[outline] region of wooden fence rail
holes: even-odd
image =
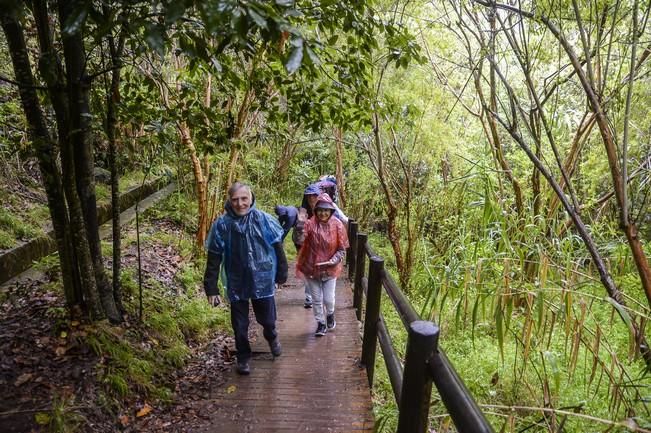
[[[399,409],[397,433],[425,433],[427,429],[432,386],[434,384],[459,433],[493,433],[493,430],[442,349],[438,347],[439,329],[434,323],[421,320],[402,291],[384,267],[384,261],[370,247],[366,233],[358,233],[358,223],[350,219],[348,227],[350,246],[347,256],[349,278],[353,283],[354,296],[353,302],[358,320],[363,322],[363,336],[361,362],[366,369],[369,386],[373,386],[374,369],[378,341],[382,351],[395,399]],[[408,334],[403,368],[381,314],[381,302],[383,290],[392,302]]]

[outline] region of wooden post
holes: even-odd
[[[357,241],[358,223],[355,221],[349,221],[349,232],[350,230],[349,239],[349,245],[350,243],[349,254],[350,258],[348,263],[349,269],[349,280],[353,280],[356,270],[356,259],[358,246]]]
[[[353,259],[351,256],[352,240],[349,247],[346,252],[346,266],[350,266],[350,264]],[[351,233],[352,229],[352,223],[356,221],[353,219],[349,219],[349,220],[347,228],[347,233],[349,241],[352,239]]]
[[[370,387],[372,388],[373,384],[374,366],[376,353],[377,343],[378,324],[380,312],[380,304],[382,292],[382,277],[384,266],[384,260],[375,256],[370,258],[369,268],[368,287],[365,318],[361,361],[362,365],[366,367],[367,375]]]
[[[353,305],[355,309],[357,320],[361,322],[362,316],[362,312],[363,290],[362,281],[366,264],[366,249],[367,235],[364,233],[358,233],[356,245],[357,247],[356,270],[354,278],[354,292]]]
[[[432,385],[432,378],[428,371],[427,361],[437,347],[439,332],[439,328],[431,322],[418,320],[411,323],[409,331],[407,344],[402,388],[400,396],[399,415],[397,433],[426,433],[428,428],[428,416]]]

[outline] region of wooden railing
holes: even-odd
[[[374,368],[378,341],[382,351],[395,400],[399,409],[397,433],[425,433],[428,429],[428,418],[432,387],[434,383],[459,433],[494,433],[492,428],[443,351],[438,345],[439,329],[434,323],[421,320],[404,294],[384,267],[384,260],[376,254],[368,243],[366,234],[358,232],[358,224],[350,219],[348,227],[350,246],[347,256],[349,279],[353,281],[354,303],[358,320],[363,321],[363,337],[361,363],[366,369],[369,385],[373,387]],[[383,287],[408,333],[405,355],[404,368],[395,350],[380,310]],[[364,297],[366,301],[363,309]],[[368,261],[368,270],[365,276]]]

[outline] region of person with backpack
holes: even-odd
[[[290,230],[295,226],[297,219],[298,213],[298,209],[293,206],[287,206],[277,205],[274,209],[277,216],[279,222],[283,230],[282,242],[284,241]]]
[[[333,217],[335,209],[333,201],[327,193],[321,193],[316,199],[313,216],[304,221],[303,233],[304,239],[297,260],[296,270],[297,276],[304,279],[311,295],[314,315],[317,325],[315,336],[324,336],[328,330],[332,330],[336,328],[335,311],[335,294],[336,280],[342,272],[345,252],[349,245],[346,230],[343,223],[337,218]],[[307,215],[299,214],[299,222]]]

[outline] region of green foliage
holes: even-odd
[[[96,182],[95,188],[96,198],[98,202],[109,200],[111,196],[111,194],[109,186],[103,184],[97,183]]]
[[[209,318],[211,312],[214,316],[215,311],[206,307],[200,313],[196,313],[198,300],[188,304],[181,302],[178,316],[173,315],[171,301],[158,306],[165,306],[165,310],[151,313],[143,328],[125,331],[107,326],[96,327],[86,340],[87,344],[99,355],[107,360],[105,374],[101,379],[115,396],[123,398],[133,393],[140,393],[168,401],[172,397],[166,385],[167,376],[172,370],[182,367],[191,353],[186,341],[205,340],[216,323],[225,324],[225,319]]]
[[[58,259],[58,254],[52,254],[42,258],[33,264],[34,268],[40,271],[50,275],[58,274],[60,271],[60,263]]]
[[[131,268],[122,269],[120,276],[120,284],[122,288],[123,292],[123,296],[128,298],[135,295],[138,289],[136,270]]]
[[[0,228],[0,249],[9,249],[17,245],[17,243],[13,234],[8,232],[3,229]]]
[[[24,222],[6,208],[2,208],[0,211],[0,247],[7,248],[16,245],[16,240],[28,240],[42,234],[42,230],[29,223]]]
[[[74,397],[68,397],[59,395],[55,395],[52,404],[52,410],[49,412],[37,412],[35,415],[35,420],[38,425],[46,427],[48,432],[55,433],[69,433],[76,432],[86,420],[78,411],[75,407]]]
[[[177,190],[170,195],[156,206],[148,208],[144,213],[144,217],[153,220],[169,220],[178,226],[183,227],[187,233],[193,233],[197,228],[191,224],[195,224],[197,213],[196,203],[189,195]]]
[[[104,380],[108,386],[110,390],[120,397],[126,397],[129,392],[129,386],[122,374],[108,373]]]
[[[202,271],[192,265],[188,265],[181,268],[176,277],[184,288],[186,292],[190,292],[194,293],[199,286],[202,281],[203,275]]]
[[[230,320],[228,314],[215,314],[214,309],[208,305],[202,297],[198,297],[191,300],[183,305],[178,312],[177,319],[180,330],[187,339],[193,338],[203,340],[207,339],[215,329],[228,330],[230,325]]]
[[[8,155],[17,154],[24,156],[29,154],[26,137],[26,132],[27,128],[24,114],[21,106],[17,88],[14,86],[0,86],[0,118],[0,156],[0,160],[4,160]],[[8,74],[7,67],[10,64],[9,51],[4,37],[0,43],[0,59],[2,62],[2,72],[3,76],[12,76],[13,72]]]
[[[190,355],[190,351],[186,345],[182,344],[177,344],[169,347],[164,353],[165,358],[165,362],[176,368],[180,368],[184,366],[186,361]]]

